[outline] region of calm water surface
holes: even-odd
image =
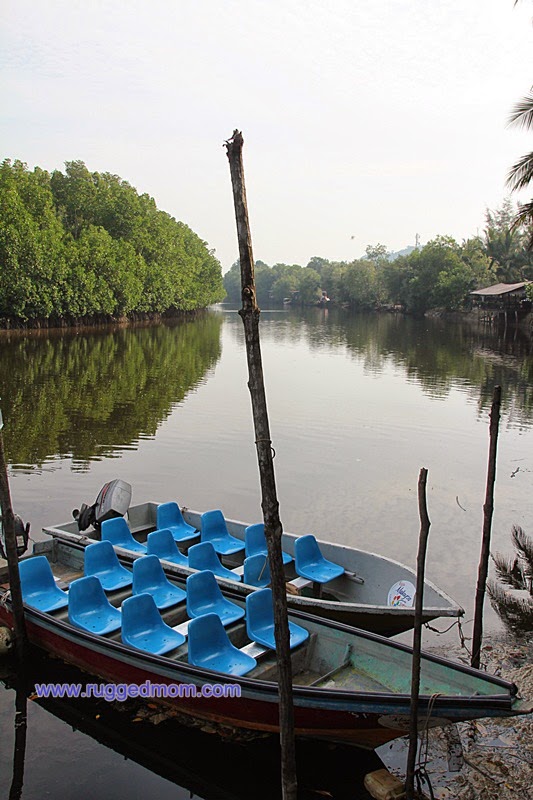
[[[418,537],[417,479],[421,467],[428,468],[428,505],[432,523],[426,574],[464,606],[470,620],[477,572],[487,467],[488,418],[494,385],[501,384],[503,390],[492,549],[510,551],[509,534],[514,523],[533,533],[533,348],[523,337],[437,320],[412,320],[390,315],[353,316],[316,309],[306,312],[263,311],[260,328],[281,515],[285,529],[374,550],[414,566]],[[134,486],[133,502],[173,500],[196,509],[221,508],[227,516],[252,522],[261,519],[258,475],[249,398],[242,322],[235,310],[222,306],[201,318],[182,324],[95,331],[1,336],[0,387],[13,502],[17,512],[32,524],[33,538],[42,538],[41,526],[66,521],[81,502],[93,502],[102,483],[119,476]],[[486,624],[490,630],[499,625],[489,607]]]

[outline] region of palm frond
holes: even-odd
[[[506,184],[513,192],[527,187],[533,180],[533,151],[521,157],[510,169],[506,180]]]
[[[503,589],[493,581],[489,580],[487,583],[487,590],[491,604],[496,612],[507,626],[516,633],[527,633],[533,630],[533,600],[525,594],[523,598],[509,592]]]
[[[511,226],[513,230],[522,226],[531,226],[528,235],[526,246],[528,250],[533,250],[533,201],[523,204],[519,204],[517,213],[514,218]]]
[[[524,572],[527,577],[533,577],[533,538],[527,535],[521,527],[514,525],[511,533],[512,541],[520,559],[524,562],[525,566]]]
[[[515,125],[529,129],[533,127],[533,92],[531,92],[521,99],[513,108],[508,121],[509,126]]]
[[[494,553],[492,557],[495,566],[495,570],[498,578],[502,583],[509,585],[517,589],[526,589],[526,584],[525,579],[520,566],[518,558],[511,559],[506,557],[499,553]]]

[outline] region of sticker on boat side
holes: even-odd
[[[410,582],[405,580],[400,580],[393,585],[389,591],[388,596],[388,605],[394,607],[413,607],[416,590],[414,585]]]

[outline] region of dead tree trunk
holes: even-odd
[[[489,453],[486,492],[485,502],[483,508],[483,525],[482,542],[475,601],[475,607],[472,648],[471,666],[479,669],[482,642],[483,624],[483,610],[490,555],[491,528],[494,505],[494,489],[496,473],[496,466],[497,446],[499,427],[501,396],[501,387],[497,385],[494,389],[490,417],[489,440]]]
[[[281,544],[282,526],[280,520],[273,461],[274,456],[270,434],[260,346],[259,327],[260,310],[256,301],[254,263],[247,207],[242,154],[243,138],[241,133],[235,130],[231,139],[226,142],[232,182],[241,268],[242,306],[240,313],[244,326],[249,378],[248,385],[251,397],[262,498],[262,505],[274,603],[276,649],[279,675],[279,705],[282,791],[284,800],[296,800],[297,789],[292,691],[292,676],[286,593]]]

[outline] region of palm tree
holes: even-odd
[[[507,180],[507,184],[512,191],[517,191],[528,187],[533,181],[533,151],[520,158],[518,162],[510,169]],[[529,130],[533,130],[533,90],[516,104],[509,119],[509,124]],[[521,225],[529,226],[529,235],[528,248],[533,250],[533,200],[524,204],[519,204],[519,208],[513,224],[515,228]]]
[[[533,630],[533,538],[527,535],[520,526],[513,526],[511,536],[516,553],[514,559],[506,557],[498,553],[492,555],[497,577],[500,583],[493,581],[488,581],[487,586],[489,596],[492,606],[506,625],[517,634]],[[510,588],[506,589],[499,584],[504,584]]]

